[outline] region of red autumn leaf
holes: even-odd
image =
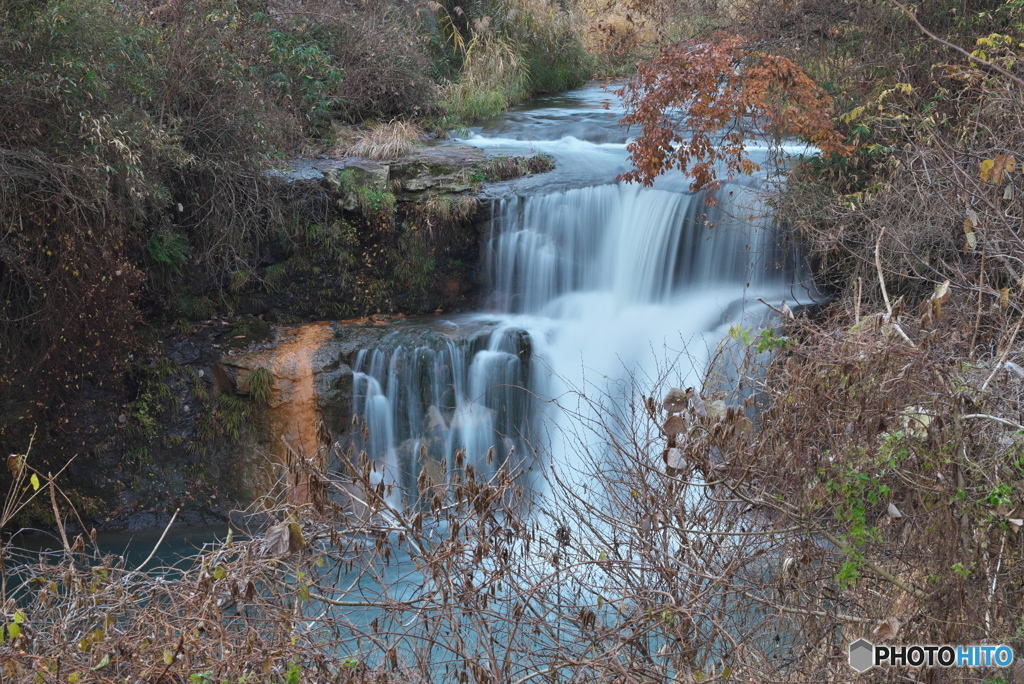
[[[642,133],[627,146],[634,169],[619,177],[623,180],[651,185],[656,177],[675,168],[692,178],[691,190],[714,189],[723,182],[717,177],[716,164],[723,164],[729,177],[757,172],[760,167],[746,155],[745,142],[754,138],[781,140],[786,136],[805,140],[827,154],[850,154],[831,118],[831,98],[794,63],[786,58],[753,50],[748,39],[734,36],[703,42],[682,43],[640,66],[637,74],[618,93],[627,107],[628,115],[621,120],[623,124],[642,127]]]

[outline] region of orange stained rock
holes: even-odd
[[[271,361],[271,371],[275,379],[275,394],[287,391],[291,400],[280,402],[271,400],[268,411],[272,434],[279,436],[271,448],[279,463],[287,464],[287,495],[290,502],[298,505],[310,503],[312,499],[309,478],[304,468],[298,467],[300,459],[315,459],[314,464],[318,468],[329,444],[323,433],[321,415],[314,386],[314,355],[331,336],[332,332],[328,323],[313,323],[286,332]]]

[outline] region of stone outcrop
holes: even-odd
[[[322,424],[325,406],[344,412],[351,389],[351,369],[323,352],[325,339],[332,333],[326,323],[304,326],[282,333],[273,349],[225,357],[214,369],[220,391],[245,395],[253,393],[251,379],[258,368],[270,372],[271,379],[269,395],[265,401],[266,441],[251,451],[239,471],[246,480],[244,488],[255,493],[269,494],[283,490],[294,503],[306,503],[309,499],[308,484],[302,474],[302,468],[293,468],[301,458],[319,460],[330,441]]]
[[[289,168],[266,171],[268,177],[290,184],[320,185],[328,189],[344,210],[353,211],[359,207],[356,191],[360,189],[393,194],[398,201],[421,202],[443,195],[457,195],[473,192],[485,178],[479,167],[487,161],[486,154],[477,148],[458,144],[447,144],[421,148],[392,161],[376,161],[360,157],[295,159]]]
[[[283,216],[272,217],[266,231],[244,246],[253,259],[217,282],[199,274],[182,276],[172,316],[180,320],[179,332],[132,361],[125,396],[112,404],[101,387],[88,387],[68,426],[67,448],[83,455],[69,472],[100,513],[94,524],[101,528],[139,528],[164,525],[177,507],[183,509],[177,521],[197,525],[221,520],[266,495],[277,497],[290,488],[301,501],[303,484],[288,465],[293,453],[315,455],[349,434],[352,416],[352,366],[359,349],[375,347],[398,328],[382,311],[410,314],[475,309],[480,279],[476,267],[489,213],[477,198],[484,182],[502,179],[505,165],[521,174],[538,172],[520,160],[489,159],[477,148],[443,142],[386,163],[351,157],[295,160],[288,169],[265,172],[273,191],[282,193]],[[260,368],[272,375],[270,396],[256,401],[248,377]],[[454,417],[433,416],[441,434]],[[295,328],[301,321],[348,320]],[[430,454],[439,449],[436,435],[428,445]],[[434,478],[437,462],[425,465]]]

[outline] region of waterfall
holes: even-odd
[[[435,482],[470,463],[483,474],[496,471],[514,453],[526,454],[530,441],[531,395],[523,390],[530,386],[530,341],[525,332],[512,326],[485,329],[469,336],[408,336],[397,333],[375,349],[359,351],[354,368],[354,413],[366,428],[353,436],[354,447],[369,454],[385,481],[398,485],[407,493],[413,492],[423,470]]]
[[[548,152],[556,159],[556,172],[504,187],[505,195],[496,202],[485,251],[484,269],[489,289],[486,312],[448,321],[449,327],[431,339],[397,337],[376,349],[363,351],[357,360],[355,413],[370,435],[356,441],[381,467],[385,478],[411,493],[424,467],[435,480],[465,463],[490,473],[515,453],[517,465],[531,466],[532,449],[541,449],[570,469],[573,457],[565,453],[558,432],[575,430],[564,409],[580,410],[571,397],[591,392],[617,399],[628,380],[652,378],[666,358],[680,365],[680,380],[695,385],[724,327],[740,320],[754,295],[780,299],[800,276],[788,249],[780,244],[756,177],[726,184],[713,198],[684,191],[671,179],[651,188],[612,182],[625,166],[625,136],[610,119],[586,100],[580,109],[534,114],[526,121],[512,113],[504,124],[492,124],[493,134],[473,136],[469,142],[502,153]],[[574,116],[588,121],[578,130],[594,130],[592,142],[564,135],[564,121]],[[582,176],[589,185],[573,187]]]
[[[766,221],[767,212],[759,195],[752,188],[729,184],[712,207],[703,195],[690,195],[621,184],[610,184],[503,201],[492,224],[487,264],[491,293],[490,306],[499,311],[557,315],[548,307],[575,292],[609,291],[617,308],[644,303],[663,303],[684,289],[726,282],[766,285],[788,274],[785,251],[775,243],[775,234]]]

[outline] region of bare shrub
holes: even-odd
[[[145,277],[175,271],[194,258],[210,283],[252,256],[254,231],[263,230],[274,213],[261,189],[266,184],[251,172],[289,114],[268,105],[257,90],[226,66],[226,30],[237,38],[246,32],[206,3],[189,10],[173,28],[156,26],[138,9],[80,0],[62,16],[39,6],[0,18],[0,98],[6,103],[0,115],[0,208],[7,228],[0,237],[0,288],[3,292],[1,393],[4,408],[21,405],[20,414],[4,413],[4,422],[41,420],[78,395],[88,382],[115,375],[136,345],[143,297],[162,297],[171,278]],[[153,54],[152,59],[134,59],[135,54]]]
[[[332,56],[345,75],[336,92],[336,111],[349,121],[356,122],[366,119],[388,119],[398,116],[425,116],[435,112],[436,87],[430,75],[431,66],[421,40],[420,25],[415,15],[393,5],[378,1],[368,2],[355,9],[346,3],[329,0],[317,0],[303,4],[303,16],[307,17],[308,29]]]
[[[736,348],[745,356],[739,387],[757,390],[742,404],[735,392],[710,393],[699,404],[694,399],[680,412],[686,420],[667,431],[667,458],[685,480],[713,483],[719,500],[728,500],[771,523],[760,528],[752,517],[745,524],[751,546],[743,562],[752,569],[761,550],[779,542],[762,571],[763,585],[738,591],[739,605],[768,605],[793,619],[790,636],[802,651],[792,670],[798,677],[842,677],[846,653],[834,647],[861,637],[882,639],[883,622],[895,620],[899,643],[1001,643],[1015,638],[1014,606],[1024,578],[1014,567],[1016,523],[1008,520],[1019,501],[1007,480],[1017,477],[1001,465],[1016,458],[1021,377],[994,364],[972,364],[962,355],[972,335],[970,305],[946,299],[945,289],[928,301],[939,317],[921,319],[900,301],[881,313],[848,312],[818,325],[803,319],[788,327],[789,338],[770,331]],[[757,428],[749,431],[723,413],[709,427],[699,408],[712,417],[712,398],[742,408]],[[776,359],[761,372],[756,350],[776,349]],[[972,674],[934,672],[956,682]],[[886,676],[899,678],[897,667]]]
[[[1016,286],[1024,274],[1024,263],[1019,260],[1021,199],[1016,176],[1014,152],[1021,144],[1020,90],[996,88],[982,81],[982,73],[969,66],[947,70],[948,76],[920,89],[908,84],[884,91],[870,104],[855,109],[844,117],[862,133],[871,130],[871,138],[863,139],[850,169],[840,170],[842,165],[821,161],[796,172],[781,211],[796,224],[820,258],[827,277],[841,273],[871,285],[865,292],[878,304],[875,250],[893,296],[925,297],[934,284],[948,279],[956,292],[973,292],[980,308],[1000,303],[1004,289]],[[922,99],[932,97],[941,104],[937,116],[948,125],[929,127],[928,144],[921,144],[919,127],[912,123]],[[987,131],[984,136],[963,138],[964,129]],[[934,95],[937,89],[956,96]]]
[[[718,677],[758,681],[854,681],[844,648],[854,639],[894,629],[903,643],[1016,643],[1017,603],[1023,587],[1018,529],[1022,372],[1014,366],[966,363],[955,354],[970,333],[961,305],[939,292],[928,325],[898,306],[880,313],[869,310],[818,323],[803,318],[760,334],[737,327],[711,368],[702,390],[671,389],[668,368],[651,385],[621,384],[612,396],[566,393],[559,401],[579,422],[551,470],[512,452],[495,471],[474,467],[460,451],[451,462],[416,473],[416,487],[402,491],[363,454],[335,450],[336,472],[325,472],[315,459],[295,459],[289,478],[306,486],[308,505],[275,509],[268,527],[206,547],[188,568],[132,570],[119,558],[84,553],[88,539],[66,540],[64,556],[39,564],[8,546],[4,549],[8,624],[18,624],[15,647],[3,653],[12,681],[93,671],[118,680],[257,677],[283,682],[294,676],[341,682],[466,680],[508,682],[554,675],[598,681],[674,681]],[[933,681],[980,680],[991,672],[934,671]],[[13,463],[21,473],[12,500],[34,470],[30,459]],[[879,680],[896,681],[912,672],[894,667]],[[41,477],[41,493],[49,495],[52,482]]]

